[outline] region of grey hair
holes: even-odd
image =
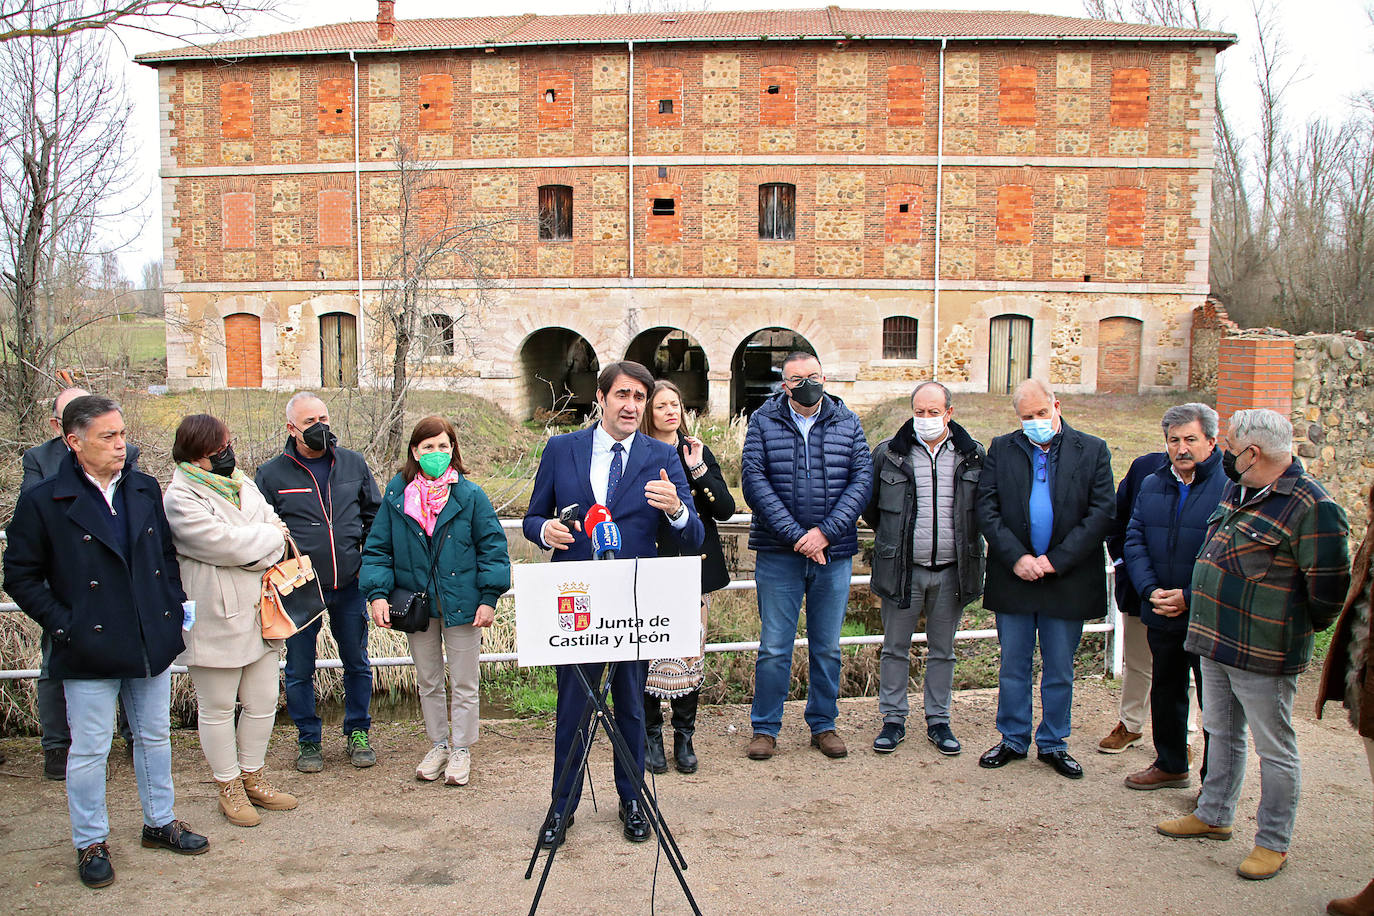
[[[1208,405],[1197,402],[1191,402],[1169,408],[1163,415],[1161,425],[1166,438],[1172,428],[1199,422],[1205,436],[1212,439],[1217,438],[1219,429],[1219,418],[1217,412]]]
[[[1045,382],[1036,378],[1028,378],[1017,385],[1012,394],[1012,403],[1014,409],[1018,408],[1023,392],[1028,386],[1036,388],[1048,398],[1052,404],[1055,399],[1055,394],[1051,387]]]
[[[311,391],[297,391],[287,402],[285,408],[285,415],[287,422],[294,424],[292,412],[295,405],[299,402],[308,399],[312,399],[321,400],[317,394]]]
[[[1267,455],[1276,455],[1292,452],[1292,424],[1287,418],[1275,411],[1264,407],[1236,411],[1230,418],[1230,437],[1233,448],[1237,441],[1256,446]]]
[[[952,396],[950,391],[945,385],[934,380],[928,380],[920,383],[914,388],[909,399],[913,401],[917,394],[926,387],[933,386],[937,387],[943,392],[946,411],[952,407]]]
[[[113,398],[97,395],[84,395],[73,399],[65,406],[62,417],[62,429],[64,437],[74,433],[83,439],[92,421],[111,412],[123,413],[120,406]]]

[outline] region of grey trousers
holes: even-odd
[[[883,599],[881,609],[884,637],[880,666],[879,709],[885,722],[904,724],[908,711],[911,639],[920,615],[924,612],[926,619],[927,653],[924,682],[924,708],[927,724],[948,724],[955,662],[954,636],[962,615],[962,607],[957,598],[958,582],[957,566],[951,566],[936,573],[919,565],[913,568],[909,608],[901,609],[896,601]]]

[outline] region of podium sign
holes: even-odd
[[[700,556],[525,564],[513,564],[518,664],[524,667],[693,656],[700,655]]]

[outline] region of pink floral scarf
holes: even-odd
[[[436,521],[446,504],[450,493],[450,485],[458,479],[459,473],[451,467],[440,477],[431,480],[419,472],[404,490],[404,508],[405,514],[416,520],[428,536],[432,536]]]

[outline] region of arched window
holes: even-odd
[[[918,359],[918,322],[916,318],[905,316],[894,316],[883,319],[882,356],[885,359]]]

